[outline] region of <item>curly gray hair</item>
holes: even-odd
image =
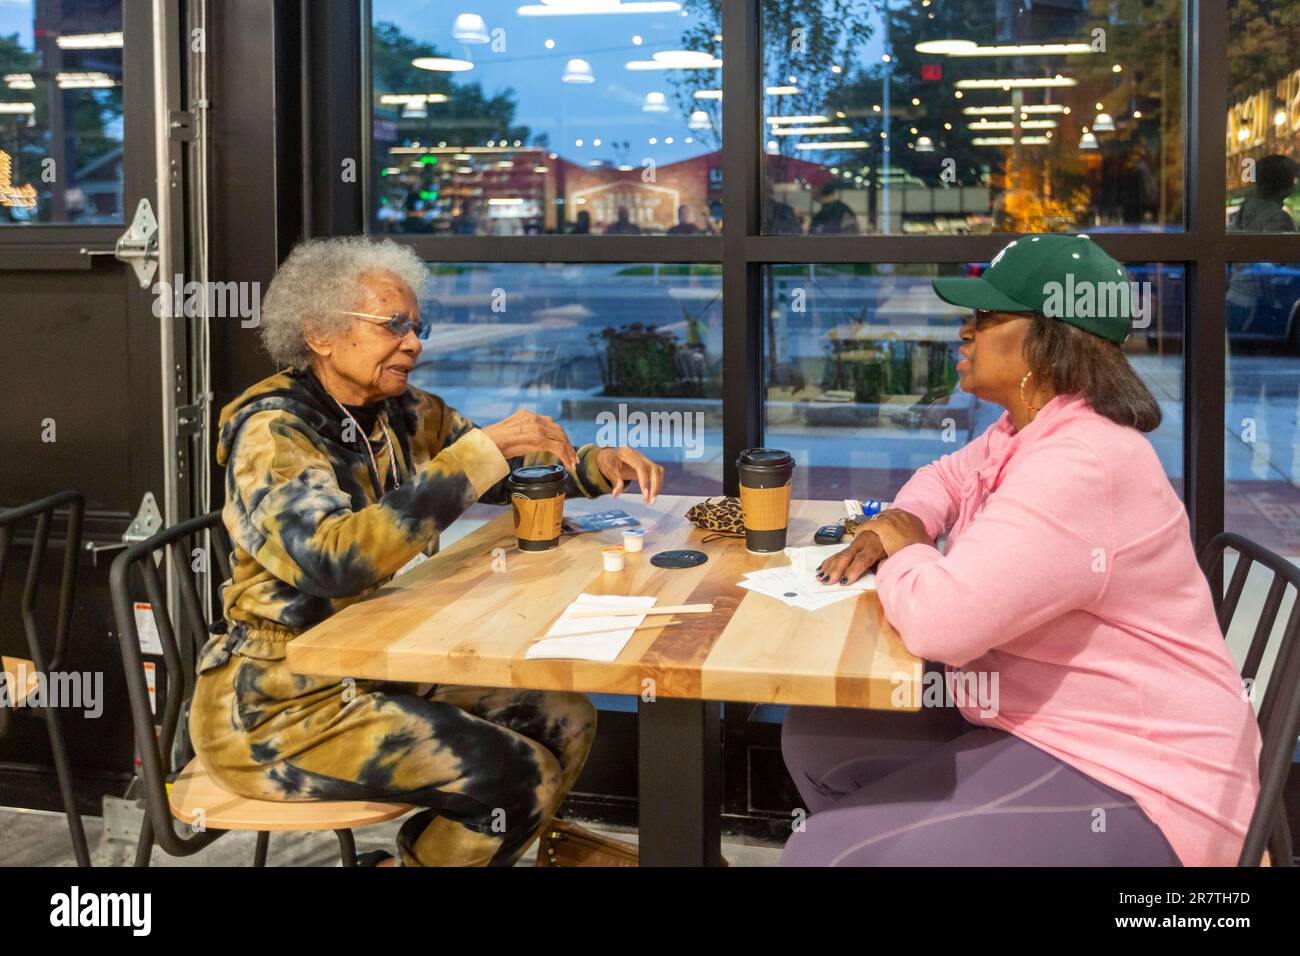
[[[271,281],[262,304],[260,331],[262,345],[279,368],[308,369],[314,355],[306,340],[308,330],[325,337],[341,331],[350,320],[338,311],[358,311],[365,297],[360,280],[363,274],[379,270],[394,273],[408,285],[419,299],[428,276],[423,262],[413,250],[390,239],[378,240],[363,236],[306,240],[293,248]]]

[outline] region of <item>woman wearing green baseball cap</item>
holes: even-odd
[[[966,446],[917,471],[886,510],[818,570],[823,581],[850,583],[873,567],[884,613],[912,654],[945,667],[925,673],[924,683],[941,678],[944,705],[915,714],[792,708],[783,726],[783,756],[812,816],[787,845],[783,862],[792,865],[1235,865],[1258,794],[1259,730],[1217,623],[1208,586],[1196,563],[1185,512],[1146,436],[1161,420],[1160,408],[1121,351],[1141,302],[1122,267],[1085,236],[1022,236],[1003,249],[981,277],[935,279],[934,290],[945,301],[974,310],[961,329],[960,387],[1006,409],[1000,420]]]

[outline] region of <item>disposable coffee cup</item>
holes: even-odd
[[[792,456],[786,451],[767,448],[750,448],[741,452],[737,459],[740,497],[743,514],[747,550],[753,553],[766,554],[784,550],[786,541],[794,462]]]
[[[560,539],[565,499],[564,487],[565,471],[561,465],[533,465],[514,469],[506,483],[510,493],[519,550],[526,552],[546,551],[556,547]]]

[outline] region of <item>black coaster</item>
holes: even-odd
[[[658,567],[674,569],[682,569],[694,567],[703,564],[709,559],[705,553],[694,550],[671,550],[657,553],[650,559],[652,564]]]

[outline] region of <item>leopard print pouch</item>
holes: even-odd
[[[735,497],[710,498],[692,506],[686,513],[686,518],[698,527],[714,532],[719,536],[731,537],[735,536],[744,537],[743,513],[739,499]],[[712,540],[716,535],[709,535],[706,540]]]

